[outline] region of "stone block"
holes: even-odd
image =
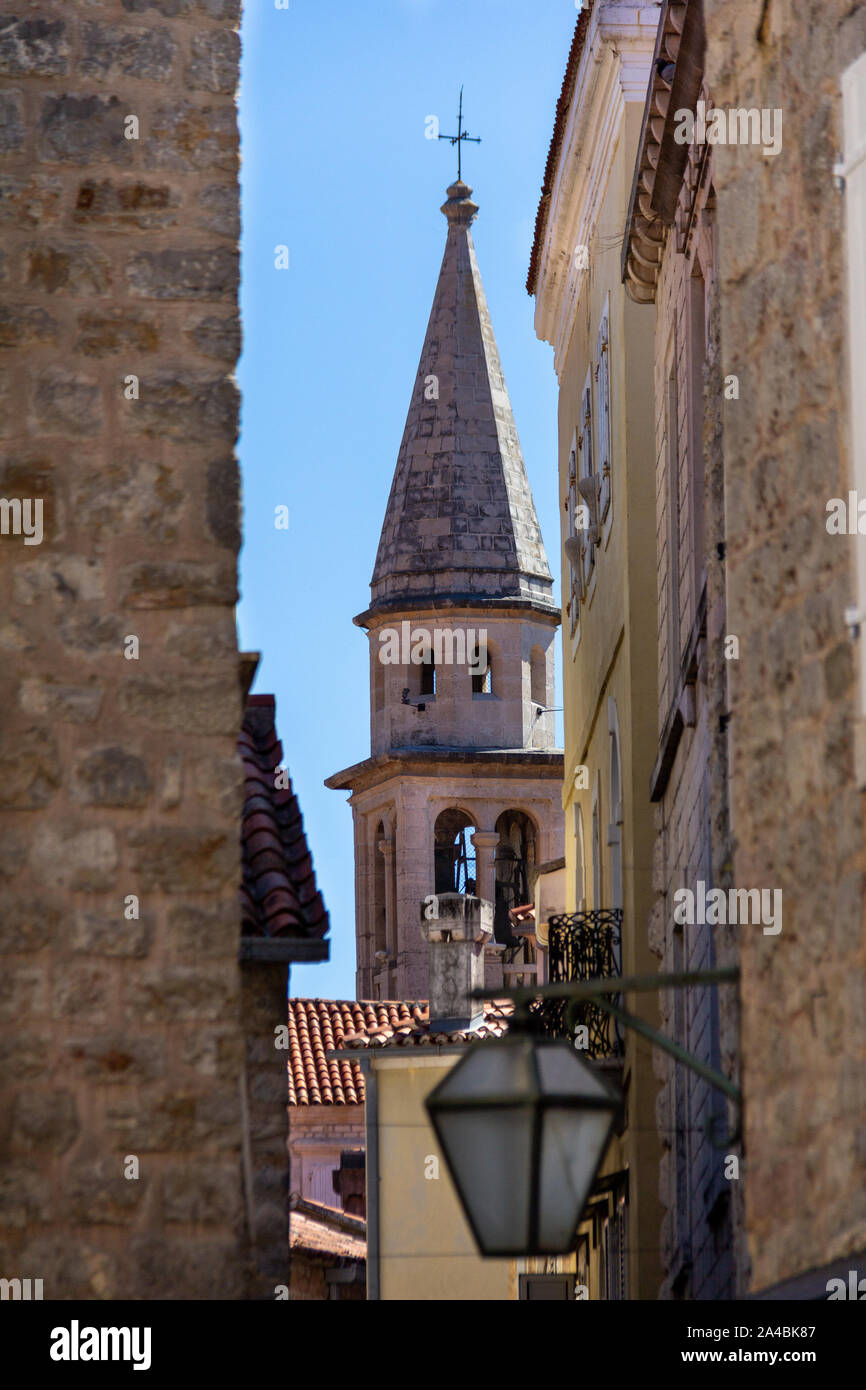
[[[24,127],[21,97],[18,92],[6,91],[0,94],[0,153],[6,154],[15,152],[24,145]]]
[[[181,201],[181,194],[167,185],[147,183],[142,180],[121,183],[110,179],[85,179],[79,187],[72,216],[73,223],[80,226],[105,228],[113,230],[129,229],[152,230],[176,225]]]
[[[154,922],[146,915],[137,919],[126,917],[124,911],[124,897],[119,898],[99,912],[78,908],[75,913],[71,931],[65,943],[66,949],[76,953],[125,958],[141,958],[149,955],[154,935]]]
[[[147,142],[141,157],[143,167],[154,170],[161,169],[183,172],[219,170],[235,175],[238,167],[239,147],[235,109],[233,103],[199,105],[182,99],[159,108],[151,119]]]
[[[237,461],[232,453],[210,463],[207,470],[206,519],[210,534],[217,543],[235,552],[239,550],[241,542],[241,514],[240,475]]]
[[[136,28],[85,21],[81,27],[82,53],[79,68],[84,75],[102,80],[124,77],[163,82],[170,79],[177,46],[167,26],[151,26]]]
[[[163,828],[154,827],[130,832],[128,839],[131,862],[145,889],[158,889],[163,892],[213,892],[238,879],[239,869],[239,847],[237,841],[221,831],[209,832],[175,825]]]
[[[40,434],[57,434],[77,436],[93,436],[101,431],[103,422],[101,388],[93,379],[74,372],[58,369],[38,375],[32,394],[31,419],[34,432]]]
[[[54,1015],[65,1020],[74,1020],[97,1026],[107,1023],[109,1008],[113,1001],[113,991],[112,976],[102,966],[86,964],[66,964],[62,972],[55,976],[52,1005]]]
[[[153,792],[153,782],[145,758],[117,745],[92,749],[78,758],[74,773],[72,790],[74,798],[86,805],[134,807],[145,805]]]
[[[100,599],[104,596],[104,568],[102,562],[90,556],[60,554],[51,560],[32,561],[14,576],[14,603],[25,605],[31,604],[50,595],[66,605],[71,599],[86,601]]]
[[[9,16],[0,19],[0,73],[12,75],[47,76],[63,75],[67,73],[69,50],[65,21],[40,18],[21,18]]]
[[[59,753],[54,735],[48,731],[36,728],[25,728],[16,733],[15,739],[7,741],[0,749],[0,809],[35,809],[47,805],[60,783],[60,766]]]
[[[21,1020],[29,1014],[44,1013],[48,1007],[46,974],[43,968],[11,966],[0,972],[0,1022],[14,1024],[20,1027]]]
[[[114,1155],[80,1161],[71,1167],[64,1182],[64,1204],[70,1220],[79,1225],[128,1225],[145,1197],[150,1184],[145,1173],[135,1179],[125,1178],[122,1155]]]
[[[241,345],[241,327],[239,319],[236,315],[228,318],[219,318],[211,316],[200,320],[187,331],[187,335],[202,354],[231,364],[235,363],[240,353]]]
[[[34,1227],[37,1223],[49,1221],[51,1217],[51,1193],[42,1173],[29,1162],[25,1163],[4,1158],[0,1171],[0,1229],[22,1230]],[[10,1270],[4,1266],[4,1274],[9,1278]]]
[[[227,955],[236,956],[239,927],[239,911],[235,898],[224,901],[197,904],[184,901],[172,903],[168,915],[168,935],[174,955],[181,957],[218,959]]]
[[[233,604],[237,598],[236,566],[232,563],[215,564],[179,561],[158,563],[144,562],[129,567],[121,573],[121,588],[129,608],[185,608],[191,606]]]
[[[62,181],[52,176],[33,173],[24,174],[0,174],[0,223],[18,226],[47,226],[56,220],[60,209],[63,190]],[[0,98],[0,110],[2,110],[2,98]]]
[[[139,296],[162,300],[187,300],[233,298],[237,295],[239,270],[237,251],[226,248],[199,247],[195,248],[140,252],[131,257],[126,266],[126,276],[132,292]]]
[[[187,1035],[185,1042],[185,1062],[202,1075],[232,1084],[236,1081],[242,1062],[242,1045],[237,1029],[233,1027],[208,1028],[198,1024],[193,1032]]]
[[[240,36],[231,29],[212,29],[193,35],[191,42],[191,59],[186,69],[185,77],[188,87],[194,90],[201,89],[230,96],[234,93],[238,83],[240,56]]]
[[[43,98],[39,124],[39,158],[45,162],[60,162],[91,166],[105,162],[126,165],[132,162],[136,141],[126,140],[124,134],[124,117],[131,112],[129,104],[116,96],[82,95],[64,93]]]
[[[83,243],[67,242],[34,243],[25,249],[25,280],[28,287],[53,295],[58,293],[85,298],[107,295],[112,290],[109,258],[97,248]]]
[[[19,704],[22,710],[30,714],[68,723],[92,723],[98,716],[104,694],[104,687],[93,684],[78,686],[65,684],[53,678],[32,677],[22,681],[19,690]]]
[[[43,1271],[45,1299],[105,1300],[112,1297],[118,1289],[118,1279],[122,1256],[99,1247],[94,1241],[80,1239],[70,1242],[68,1233],[31,1236],[20,1255],[21,1267]]]
[[[238,241],[241,232],[240,213],[238,202],[238,191],[236,185],[234,181],[208,185],[199,195],[198,204],[201,211],[195,224],[202,229]]]
[[[153,11],[167,18],[173,18],[177,16],[199,16],[217,20],[239,21],[241,16],[241,0],[122,0],[123,9],[132,14],[145,14]]]
[[[32,870],[57,887],[97,891],[110,889],[115,886],[115,875],[118,859],[114,832],[106,827],[95,826],[84,829],[79,829],[70,817],[56,824],[44,821],[34,829],[30,850],[29,860]]]
[[[36,951],[53,945],[61,914],[58,903],[38,890],[18,897],[6,896],[0,919],[0,953],[14,953]]]
[[[0,1064],[3,1068],[5,1076],[16,1077],[16,1081],[28,1081],[43,1074],[46,1070],[48,1057],[48,1039],[36,1033],[23,1033],[19,1031],[13,1035],[0,1036]],[[2,1173],[0,1173],[0,1183],[2,1183]]]
[[[169,622],[164,632],[163,649],[167,654],[178,656],[198,667],[214,662],[224,662],[227,658],[233,661],[237,653],[237,629],[233,613],[227,608],[220,619],[219,613],[208,614],[206,621],[192,609],[189,619]]]
[[[135,676],[129,678],[120,693],[119,704],[123,713],[147,728],[182,732],[190,727],[190,720],[199,735],[223,734],[230,737],[238,722],[239,696],[236,684],[225,676],[217,677]]]
[[[129,1267],[124,1277],[129,1281],[129,1294],[166,1300],[176,1299],[238,1300],[246,1297],[245,1274],[239,1235],[230,1239],[207,1239],[185,1235],[173,1240],[166,1236],[149,1233],[134,1236],[129,1244]],[[239,1231],[242,1218],[239,1206],[235,1223]]]
[[[91,551],[116,541],[119,534],[146,534],[154,543],[167,544],[176,538],[183,514],[184,492],[178,485],[177,472],[166,463],[148,457],[149,447],[145,445],[133,455],[119,450],[98,470],[79,469],[70,479],[69,490],[71,509],[78,523],[89,534]],[[122,409],[135,409],[137,403],[123,402]],[[130,631],[129,623],[121,630],[121,637]]]
[[[166,1064],[165,1041],[160,1037],[143,1037],[137,1032],[133,1034],[116,1033],[68,1038],[63,1045],[71,1075],[81,1074],[94,1084],[127,1085],[152,1082],[164,1076]]]
[[[138,975],[127,982],[126,1001],[139,1024],[165,1026],[175,1022],[214,1021],[226,1016],[237,990],[237,965],[233,963],[226,966],[182,965],[162,966],[158,969]]]
[[[238,433],[239,392],[235,383],[226,375],[212,376],[207,373],[184,370],[166,370],[141,376],[140,399],[134,403],[127,416],[129,430],[184,442],[210,438],[221,438],[234,442]]]
[[[162,1176],[160,1184],[163,1216],[167,1223],[193,1224],[197,1226],[232,1225],[237,1216],[241,1199],[239,1170],[236,1164],[195,1163],[172,1164]]]
[[[14,1150],[43,1156],[47,1154],[59,1155],[65,1153],[75,1141],[79,1132],[79,1123],[75,1099],[66,1087],[49,1090],[29,1089],[17,1095],[13,1104],[11,1135],[11,1142]]]
[[[44,308],[36,306],[21,306],[5,305],[0,307],[0,349],[23,349],[43,342],[55,340],[57,333],[57,322]]]
[[[75,653],[88,657],[115,655],[123,651],[123,640],[128,630],[129,623],[112,615],[101,615],[97,613],[72,611],[63,614],[58,623],[59,634],[65,647]]]
[[[100,357],[108,355],[128,354],[130,358],[137,355],[156,351],[160,344],[159,330],[156,321],[148,316],[138,316],[122,310],[108,310],[102,313],[87,312],[78,317],[78,336],[75,346],[76,351],[85,356]]]

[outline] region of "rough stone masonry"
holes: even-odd
[[[854,590],[851,550],[825,531],[826,501],[848,487],[844,202],[832,173],[842,147],[840,73],[866,46],[866,6],[846,0],[707,0],[707,76],[716,106],[784,108],[785,142],[777,161],[722,145],[714,151],[720,252],[721,351],[724,374],[737,374],[741,398],[723,405],[727,631],[739,637],[740,659],[729,663],[733,882],[785,886],[785,923],[780,937],[741,932],[742,1059],[745,1090],[746,1216],[755,1290],[864,1249],[866,1241],[866,1077],[863,904],[863,806],[854,775],[855,669],[843,614]]]
[[[4,7],[0,31],[0,497],[43,502],[44,536],[37,546],[11,530],[0,536],[0,1032],[0,1276],[43,1279],[45,1298],[243,1298],[244,1287],[239,1076],[242,1051],[237,953],[240,783],[235,751],[240,705],[234,614],[238,546],[237,393],[232,374],[238,351],[238,0],[49,0]]]

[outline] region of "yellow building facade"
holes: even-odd
[[[653,972],[658,963],[649,951],[647,925],[653,901],[653,814],[648,792],[656,748],[656,513],[653,429],[653,316],[629,299],[622,284],[620,250],[657,29],[657,11],[609,0],[585,9],[578,20],[547,165],[527,289],[536,296],[536,332],[552,345],[559,386],[559,489],[562,529],[563,676],[565,719],[565,912],[582,913],[588,932],[605,929],[621,910],[618,968],[626,975]],[[625,1126],[610,1147],[582,1228],[575,1268],[590,1298],[656,1298],[659,1285],[658,1142],[655,1131],[656,1082],[651,1050],[645,1041],[630,1031],[599,1065],[624,1088]],[[654,1024],[659,1016],[654,994],[625,999],[625,1006]]]
[[[481,1258],[464,1216],[424,1106],[425,1099],[456,1062],[465,1048],[415,1048],[382,1048],[370,1052],[365,1065],[367,1098],[368,1266],[369,1297],[384,1300],[487,1301],[517,1298],[517,1275],[514,1261]]]

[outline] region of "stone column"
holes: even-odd
[[[476,851],[476,893],[479,898],[495,904],[495,881],[494,860],[495,850],[500,838],[499,833],[494,831],[476,831],[470,839]]]

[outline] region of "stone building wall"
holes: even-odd
[[[783,927],[779,935],[765,935],[760,927],[740,928],[743,1083],[745,1088],[746,1222],[756,1290],[862,1248],[866,1242],[866,1151],[863,1122],[866,1105],[862,800],[854,779],[855,668],[843,611],[856,598],[851,545],[826,531],[826,502],[849,489],[844,200],[832,173],[841,151],[839,74],[866,48],[866,7],[846,0],[706,0],[707,76],[716,106],[782,109],[782,153],[767,158],[757,146],[719,145],[715,150],[723,372],[739,378],[739,399],[723,403],[726,628],[740,639],[739,660],[729,664],[732,869],[735,885],[783,890]]]
[[[363,1150],[366,1140],[363,1104],[299,1105],[291,1108],[289,1147],[292,1191],[331,1206],[342,1206],[342,1201],[334,1186],[334,1174],[340,1170],[341,1152],[353,1149]]]
[[[715,885],[712,843],[710,750],[718,700],[713,683],[724,682],[724,667],[714,664],[710,681],[706,637],[695,637],[706,628],[704,589],[698,582],[697,548],[708,515],[703,490],[712,473],[706,418],[722,388],[718,358],[714,235],[711,160],[699,192],[695,231],[685,248],[677,225],[667,233],[656,286],[655,376],[659,687],[658,726],[664,743],[677,702],[687,711],[668,778],[655,805],[654,887],[660,894],[652,912],[650,938],[664,972],[709,970],[718,964],[717,932],[708,925],[679,926],[674,919],[675,891]],[[653,1060],[663,1085],[656,1105],[661,1143],[660,1194],[666,1213],[662,1226],[663,1296],[715,1300],[732,1297],[735,1287],[732,1229],[732,1189],[724,1174],[728,1117],[723,1098],[701,1078],[659,1053]],[[720,990],[665,990],[661,997],[662,1030],[707,1064],[720,1066]],[[689,651],[694,651],[692,678],[684,691],[680,673]],[[701,315],[693,314],[696,294],[704,294]],[[676,600],[672,616],[672,567],[676,574]]]
[[[0,270],[0,496],[42,502],[44,536],[0,535],[0,643],[3,722],[0,734],[0,869],[3,897],[0,985],[2,1032],[0,1274],[44,1279],[46,1298],[243,1297],[238,913],[240,788],[235,743],[241,715],[234,615],[238,548],[237,395],[232,373],[238,350],[238,135],[234,100],[239,58],[239,0],[46,0],[7,8],[0,22],[0,214],[3,248]],[[126,1155],[138,1158],[140,1176],[124,1177]]]

